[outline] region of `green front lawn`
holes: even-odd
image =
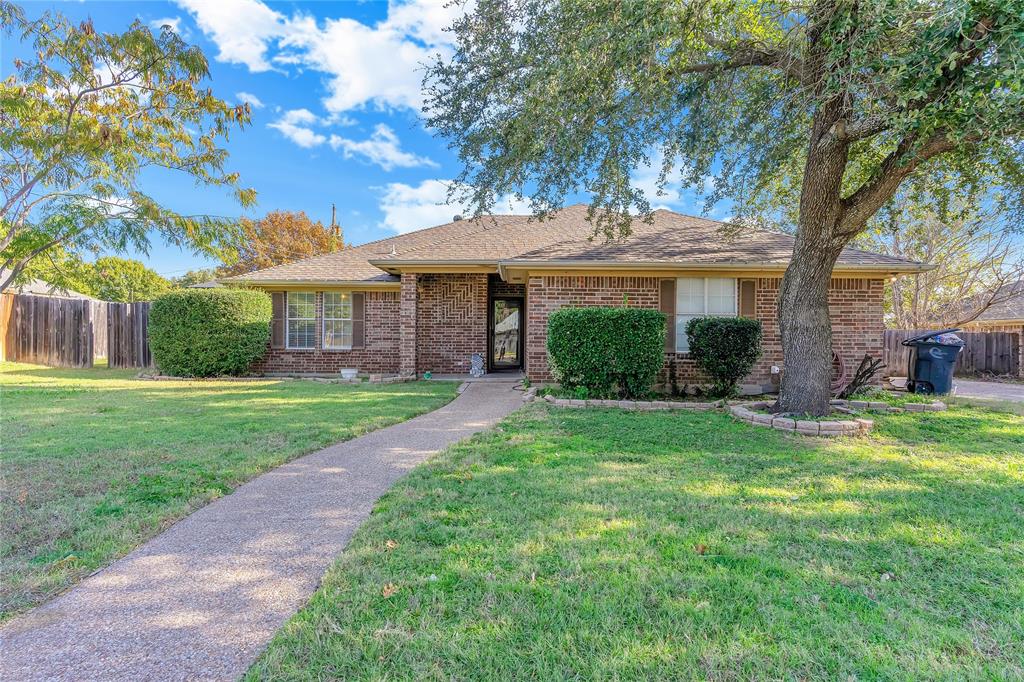
[[[288,623],[249,674],[250,679],[577,679],[1021,679],[1024,675],[1024,417],[961,406],[942,413],[879,415],[870,437],[825,442],[748,426],[719,413],[651,413],[610,410],[561,410],[535,404],[507,419],[502,427],[454,448],[412,473],[384,497],[306,608]]]
[[[0,619],[42,601],[88,573],[122,555],[182,517],[260,473],[307,452],[437,408],[454,397],[456,384],[439,382],[368,386],[273,380],[191,382],[135,380],[135,370],[66,370],[3,362],[0,366],[0,607]]]

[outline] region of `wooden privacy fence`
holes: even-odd
[[[147,339],[149,310],[149,302],[124,304],[81,299],[73,299],[5,293],[0,296],[0,359],[52,366],[71,367],[92,367],[95,358],[108,357],[109,367],[148,367],[152,365]]]
[[[78,367],[91,367],[93,362],[93,308],[91,300],[4,294],[0,306],[0,321],[4,325],[4,359],[51,366]]]
[[[1021,339],[1019,334],[1006,332],[957,332],[958,336],[965,341],[965,345],[958,358],[953,370],[956,376],[969,376],[988,373],[1000,375],[1021,375],[1020,348]],[[884,335],[884,345],[883,358],[886,363],[885,376],[906,376],[907,372],[911,349],[902,345],[901,341],[923,334],[930,330],[885,330]]]
[[[152,363],[147,334],[150,303],[142,302],[139,303],[107,303],[108,366],[112,368],[141,367],[150,367]]]

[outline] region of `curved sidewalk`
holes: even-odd
[[[199,510],[117,562],[91,576],[66,593],[0,628],[0,680],[230,680],[242,676],[280,626],[306,602],[324,573],[371,510],[377,498],[410,469],[451,444],[492,425],[521,405],[521,395],[508,383],[471,383],[457,399],[438,410],[307,455],[255,478],[227,496]]]

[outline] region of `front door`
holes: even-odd
[[[490,339],[489,364],[491,370],[518,369],[523,368],[523,298],[494,298],[491,303],[490,318]]]

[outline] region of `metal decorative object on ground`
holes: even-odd
[[[470,375],[475,378],[482,377],[486,373],[484,367],[484,359],[482,355],[478,353],[474,353],[471,357]]]

